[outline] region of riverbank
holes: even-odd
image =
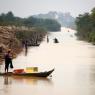
[[[4,59],[3,56],[4,58],[4,53],[9,49],[11,49],[13,57],[17,57],[15,56],[20,53],[22,51],[22,47],[20,41],[16,38],[15,33],[17,30],[7,26],[0,26],[0,65]]]
[[[20,27],[6,26],[0,26],[0,64],[2,64],[2,62],[4,59],[4,55],[8,49],[11,49],[13,57],[14,58],[23,50],[23,46],[22,43],[25,39],[26,40],[31,44],[34,44],[38,42],[41,43],[41,42],[45,36],[46,34],[47,33],[43,30],[38,28],[32,28],[30,29],[26,28],[28,29]]]

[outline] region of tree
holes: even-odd
[[[82,14],[84,15],[80,15],[76,18],[76,22],[78,33],[77,31],[77,36],[82,39],[85,40],[93,42],[94,41],[95,43],[95,8],[93,8],[90,14],[88,13]]]

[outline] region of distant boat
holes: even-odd
[[[28,46],[40,46],[40,44],[28,44]]]
[[[43,72],[39,72],[29,73],[18,73],[8,72],[7,74],[5,73],[0,73],[0,76],[22,76],[35,77],[48,77],[54,70],[53,68],[52,70]]]
[[[58,39],[56,37],[54,40],[54,43],[59,43]]]
[[[69,29],[68,32],[70,32]]]
[[[33,44],[30,46],[39,46],[41,44]]]
[[[26,41],[24,42],[23,43],[26,49],[28,46],[39,46],[41,44],[37,42]]]

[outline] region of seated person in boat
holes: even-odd
[[[58,39],[56,37],[54,40],[54,43],[59,43]]]

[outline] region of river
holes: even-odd
[[[43,71],[53,69],[51,68],[55,68],[55,70],[52,74],[52,76],[45,79],[46,78],[39,78],[19,77],[0,77],[0,95],[95,95],[95,46],[89,43],[82,41],[77,40],[76,36],[75,35],[76,31],[69,29],[69,32],[67,28],[63,28],[62,27],[61,32],[56,32],[49,34],[49,43],[47,43],[46,38],[39,47],[32,48],[34,47],[28,49],[28,51],[27,56],[24,51],[15,59],[13,60],[14,68],[14,69],[19,68],[23,68],[35,66],[39,67],[39,71]],[[55,37],[58,38],[59,42],[59,43],[56,44],[52,42]],[[4,67],[2,66],[1,65],[1,70],[4,71],[2,68]]]

